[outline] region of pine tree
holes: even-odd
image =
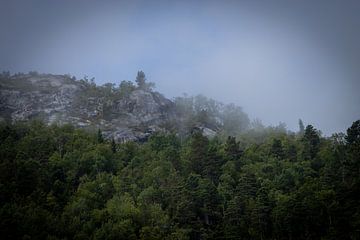
[[[97,139],[98,143],[103,143],[104,141],[103,134],[102,136],[102,132],[99,128],[97,134]]]
[[[317,131],[312,125],[308,125],[305,130],[304,137],[303,135],[303,140],[305,144],[305,151],[306,153],[310,158],[314,158],[316,155],[319,149],[320,145],[320,138]]]
[[[303,135],[305,130],[303,129],[305,129],[304,126],[303,122],[300,118],[299,120],[299,134],[302,135]]]
[[[351,127],[347,129],[347,136],[345,136],[345,138],[348,144],[360,143],[360,120],[354,121]]]
[[[240,159],[243,153],[243,152],[240,148],[240,143],[236,141],[236,138],[229,135],[225,144],[224,151],[225,149],[225,158],[229,161],[234,161],[236,165],[237,170],[239,170],[242,165],[242,163]]]
[[[205,136],[204,137],[200,131],[195,131],[197,132],[194,132],[191,139],[190,150],[190,155],[191,167],[192,171],[193,171],[198,174],[202,174],[204,169],[207,156],[207,154],[209,141]]]
[[[138,71],[137,76],[135,81],[136,81],[138,88],[147,91],[151,91],[155,86],[156,85],[152,82],[147,82],[146,80],[145,73],[142,71]]]
[[[283,146],[282,145],[281,140],[277,139],[274,139],[271,147],[271,154],[277,158],[282,159],[284,156]]]
[[[135,80],[139,88],[143,89],[145,86],[146,80],[145,73],[142,71],[138,71],[137,75],[136,80]]]
[[[111,149],[113,153],[116,153],[116,144],[114,138],[112,138],[111,143]]]
[[[204,164],[203,175],[207,177],[215,184],[217,184],[221,173],[221,169],[222,161],[221,157],[218,155],[216,146],[210,146],[208,150],[207,156],[206,160]]]

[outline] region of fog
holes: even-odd
[[[1,36],[0,41],[0,70],[15,73],[35,70],[42,73],[70,74],[82,79],[85,75],[95,78],[98,84],[109,82],[119,83],[123,80],[134,80],[138,70],[144,70],[148,80],[154,82],[157,90],[170,98],[184,94],[201,94],[228,103],[232,102],[240,105],[251,118],[259,118],[267,125],[276,125],[280,122],[285,122],[290,130],[297,130],[299,117],[307,124],[312,124],[326,135],[345,130],[360,116],[360,1],[166,1],[35,1],[1,0],[0,17]]]

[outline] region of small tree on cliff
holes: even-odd
[[[146,77],[144,72],[142,71],[138,71],[136,78],[136,80],[135,80],[139,89],[146,90],[151,90],[155,85],[154,83],[150,82],[146,82]]]

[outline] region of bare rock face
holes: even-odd
[[[69,123],[82,128],[91,129],[95,130],[100,128],[107,139],[113,137],[117,142],[132,141],[140,141],[147,138],[151,133],[159,131],[165,131],[163,127],[165,123],[174,117],[173,102],[163,96],[159,93],[148,90],[137,89],[132,91],[125,95],[120,95],[110,91],[106,93],[105,88],[89,84],[87,81],[78,81],[65,75],[35,74],[19,74],[0,78],[0,116],[2,120],[14,122],[35,119],[40,119],[49,124],[64,124]]]
[[[71,108],[72,101],[79,88],[76,83],[71,81],[63,76],[49,75],[41,75],[37,77],[26,75],[21,75],[0,81],[0,106],[1,116],[6,119],[9,119],[13,122],[31,119],[37,117],[41,117],[44,121],[49,123],[54,120],[54,114],[65,114],[69,108]]]

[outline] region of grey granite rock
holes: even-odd
[[[38,74],[38,75],[21,74],[7,79],[1,79],[0,84],[0,119],[13,122],[34,119],[40,119],[49,124],[61,124],[70,123],[78,127],[95,130],[100,128],[106,138],[114,138],[117,142],[136,141],[140,141],[147,138],[152,133],[158,131],[164,131],[163,126],[166,122],[174,117],[173,102],[158,93],[147,90],[137,89],[131,92],[128,96],[124,97],[108,95],[100,92],[91,92],[91,85],[83,81],[77,81],[65,75]],[[96,90],[102,87],[95,87]]]

